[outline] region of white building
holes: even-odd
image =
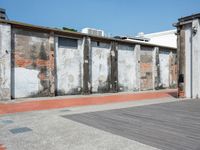
[[[139,32],[138,36],[135,37],[139,38],[142,38],[149,39],[148,43],[164,46],[172,47],[177,48],[177,39],[176,30],[167,30],[169,31],[165,31],[153,33],[148,34],[140,33]]]
[[[96,36],[100,36],[104,37],[105,36],[105,32],[102,30],[91,28],[84,28],[80,31],[83,33]]]

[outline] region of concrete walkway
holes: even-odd
[[[152,99],[156,99],[176,96],[176,94],[177,90],[172,90],[149,91],[147,92],[129,93],[125,93],[105,94],[98,95],[82,96],[74,96],[64,97],[44,98],[26,99],[4,102],[5,103],[0,103],[0,115],[11,113],[24,112],[40,110],[56,109],[58,108],[73,107],[91,105],[100,105],[110,103],[124,102],[131,101],[138,101]]]
[[[39,111],[34,111],[17,113],[0,115],[0,143],[3,149],[0,146],[0,150],[53,150],[157,150],[159,149],[147,144],[130,139],[126,137],[109,132],[81,123],[71,120],[67,116],[75,115],[86,113],[98,112],[110,110],[116,110],[118,109],[138,107],[138,106],[143,107],[148,105],[173,102],[180,100],[166,95],[168,97],[164,97],[153,99],[146,99],[114,103],[109,103],[100,105],[92,106],[93,105],[83,106],[70,107],[59,109],[50,109]]]
[[[123,137],[154,147],[164,150],[200,150],[200,100],[184,100],[180,101],[167,103],[149,105],[138,107],[133,107],[118,109],[102,111],[82,113],[83,114],[64,115],[63,117],[80,123],[86,125]]]

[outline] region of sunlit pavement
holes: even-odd
[[[104,104],[98,105],[94,105],[70,107],[59,109],[51,109],[40,111],[34,111],[6,114],[0,116],[0,144],[4,145],[8,150],[50,150],[89,150],[123,150],[150,150],[159,149],[159,148],[145,143],[139,140],[135,140],[116,133],[113,133],[92,125],[83,123],[70,118],[73,115],[81,115],[87,113],[101,112],[113,110],[122,109],[144,107],[153,104],[167,103],[177,101],[181,101],[172,97],[164,97],[162,98],[152,99],[148,99],[111,103]],[[116,129],[120,131],[121,129],[117,127]],[[115,124],[112,125],[115,127]]]

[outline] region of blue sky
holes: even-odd
[[[69,27],[74,28],[79,30],[85,27],[89,27],[101,29],[112,35],[135,35],[139,32],[150,33],[164,30],[173,29],[172,23],[176,22],[178,18],[182,16],[191,15],[191,14],[200,12],[200,0],[0,0],[0,7],[6,8],[9,19],[33,24],[38,25],[53,27]]]

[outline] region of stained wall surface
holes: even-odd
[[[11,64],[11,58],[10,60],[11,54],[11,29],[10,25],[0,24],[0,101],[1,99],[3,100],[10,99],[11,94],[10,91],[10,86],[11,78],[10,80],[11,70],[10,72]]]
[[[169,83],[170,83],[169,87],[172,88],[176,88],[177,86],[177,72],[178,74],[177,69],[178,71],[177,64],[177,53],[173,51],[171,51],[169,55],[169,66],[170,70],[169,75]]]
[[[100,42],[92,41],[91,46],[91,67],[91,80],[92,92],[95,93],[102,93],[109,92],[110,90],[110,84],[111,66],[111,60],[110,55],[111,47],[110,43],[106,43]]]
[[[200,44],[199,46],[200,40],[200,21],[199,17],[193,16],[188,16],[187,18],[187,22],[185,22],[185,21],[178,26],[178,32],[179,30],[178,37],[178,46],[179,44],[178,50],[178,54],[179,70],[178,74],[179,78],[178,82],[179,96],[181,97],[192,98],[197,99],[195,98],[200,98],[200,58],[199,60],[200,54]]]
[[[170,54],[169,56],[170,52],[171,51],[164,50],[160,50],[159,55],[160,72],[160,84],[159,86],[163,88],[169,87],[170,82],[169,77],[170,73],[169,75],[170,68],[169,63],[170,59],[169,61]]]
[[[143,90],[152,90],[153,88],[153,48],[151,47],[142,46],[141,48],[140,55],[140,89]]]
[[[77,39],[62,37],[56,37],[56,61],[57,87],[56,94],[59,95],[68,95],[81,94],[82,90],[83,70],[83,40],[81,39]]]
[[[134,48],[136,47],[133,45],[119,45],[118,48],[118,82],[119,90],[122,91],[138,91],[138,88],[136,82],[137,82],[136,79],[136,63],[137,63],[135,51]]]
[[[50,96],[51,94],[50,90],[52,85],[50,80],[51,76],[50,69],[53,65],[51,63],[50,58],[49,35],[49,34],[30,31],[23,30],[19,29],[13,29],[12,32],[13,43],[12,56],[13,65],[12,68],[12,85],[13,83],[12,90],[12,97],[15,98],[31,97],[40,96]]]
[[[0,27],[0,83],[0,100],[7,99],[16,98],[35,97],[64,95],[85,94],[98,93],[121,92],[131,92],[149,90],[153,90],[161,88],[165,88],[176,87],[176,76],[177,72],[176,55],[176,51],[173,49],[154,46],[143,45],[143,43],[130,43],[113,41],[109,39],[94,38],[84,35],[80,38],[72,32],[70,36],[61,34],[56,34],[52,31],[40,30],[35,30],[28,28],[12,27],[11,29],[10,25],[1,24]]]
[[[191,40],[192,44],[192,56],[191,63],[192,69],[191,68],[192,75],[191,73],[192,83],[192,98],[200,98],[200,58],[199,60],[200,56],[200,45],[199,47],[200,39],[200,19],[195,19],[194,21],[193,19],[192,26],[192,30],[196,28],[195,34],[194,32]],[[188,57],[187,59],[189,59]]]

